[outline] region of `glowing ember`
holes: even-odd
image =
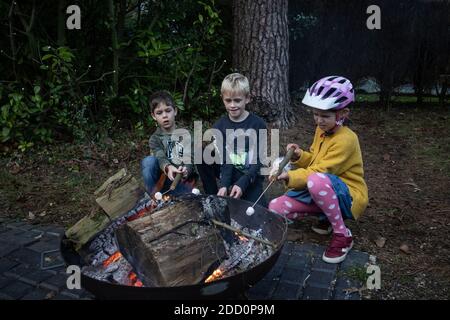
[[[168,195],[164,195],[163,198],[164,201],[167,202],[170,200],[170,196]]]
[[[143,285],[143,283],[138,279],[136,274],[134,272],[130,272],[129,276],[128,274],[128,278],[129,278],[131,283],[130,285],[137,287],[142,287]]]
[[[239,240],[245,242],[250,240],[248,238],[244,236],[239,234],[240,233],[235,232],[235,234],[238,238]]]
[[[108,267],[111,263],[115,262],[120,259],[122,258],[122,254],[118,251],[116,252],[104,261],[103,260],[103,265],[104,267]]]
[[[205,283],[213,282],[214,281],[221,278],[223,276],[224,272],[219,268],[215,270],[214,270],[212,274],[205,280]]]

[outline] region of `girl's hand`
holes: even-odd
[[[300,147],[296,144],[295,144],[292,143],[287,145],[287,151],[293,147],[294,149],[294,154],[291,159],[291,161],[296,161],[300,159],[302,151]]]
[[[284,180],[286,184],[287,183],[289,182],[289,176],[287,172],[285,172],[281,173],[278,177],[277,180]]]
[[[217,193],[218,196],[227,196],[227,188],[225,187],[223,187],[219,189]]]
[[[241,188],[239,186],[235,185],[232,188],[231,192],[230,193],[230,197],[232,197],[238,199],[242,196],[243,193]]]

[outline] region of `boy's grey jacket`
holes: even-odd
[[[176,129],[185,131],[185,134],[181,135],[177,133],[176,135],[165,133],[158,127],[154,133],[151,136],[149,140],[149,144],[151,155],[157,158],[159,163],[160,168],[164,173],[164,168],[168,165],[173,165],[178,168],[181,164],[177,160],[181,161],[189,155],[190,160],[190,164],[186,163],[188,161],[183,161],[183,165],[187,168],[189,177],[194,171],[194,166],[192,140],[191,143],[190,150],[183,145],[183,141],[188,141],[192,136],[187,129],[179,128]],[[182,141],[177,141],[173,139],[182,136]]]

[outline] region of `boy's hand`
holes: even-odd
[[[178,173],[182,173],[181,166],[177,169],[175,166],[171,165],[167,166],[167,170],[166,168],[168,178],[172,181],[174,180],[176,174]]]
[[[238,199],[243,195],[242,190],[239,186],[235,185],[232,188],[232,189],[230,193],[230,197],[232,197]]]
[[[294,154],[291,159],[291,161],[296,161],[300,159],[302,151],[300,147],[296,144],[295,144],[292,143],[287,145],[287,149],[285,150],[289,151],[289,149],[293,147],[295,150],[294,149]]]
[[[227,188],[225,187],[223,187],[219,189],[217,193],[218,196],[227,196]]]
[[[183,166],[181,166],[177,169],[181,170],[182,175],[183,179],[187,178],[188,174],[188,170],[187,167]]]
[[[286,184],[287,183],[289,182],[289,176],[287,172],[285,172],[281,173],[278,177],[277,180],[284,180]]]

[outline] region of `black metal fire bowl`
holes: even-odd
[[[106,300],[110,299],[149,300],[195,300],[218,299],[226,299],[243,297],[248,288],[260,281],[271,269],[277,261],[286,239],[287,225],[285,219],[256,204],[254,215],[248,216],[245,210],[253,203],[243,200],[226,197],[231,217],[241,225],[250,229],[262,229],[263,236],[277,245],[272,255],[262,262],[251,268],[231,276],[212,282],[193,285],[168,287],[139,287],[114,284],[92,278],[82,273],[81,278],[81,284],[84,289],[92,293],[97,299]],[[61,243],[61,253],[67,265],[77,265],[81,267],[85,264],[80,255],[63,239]]]

